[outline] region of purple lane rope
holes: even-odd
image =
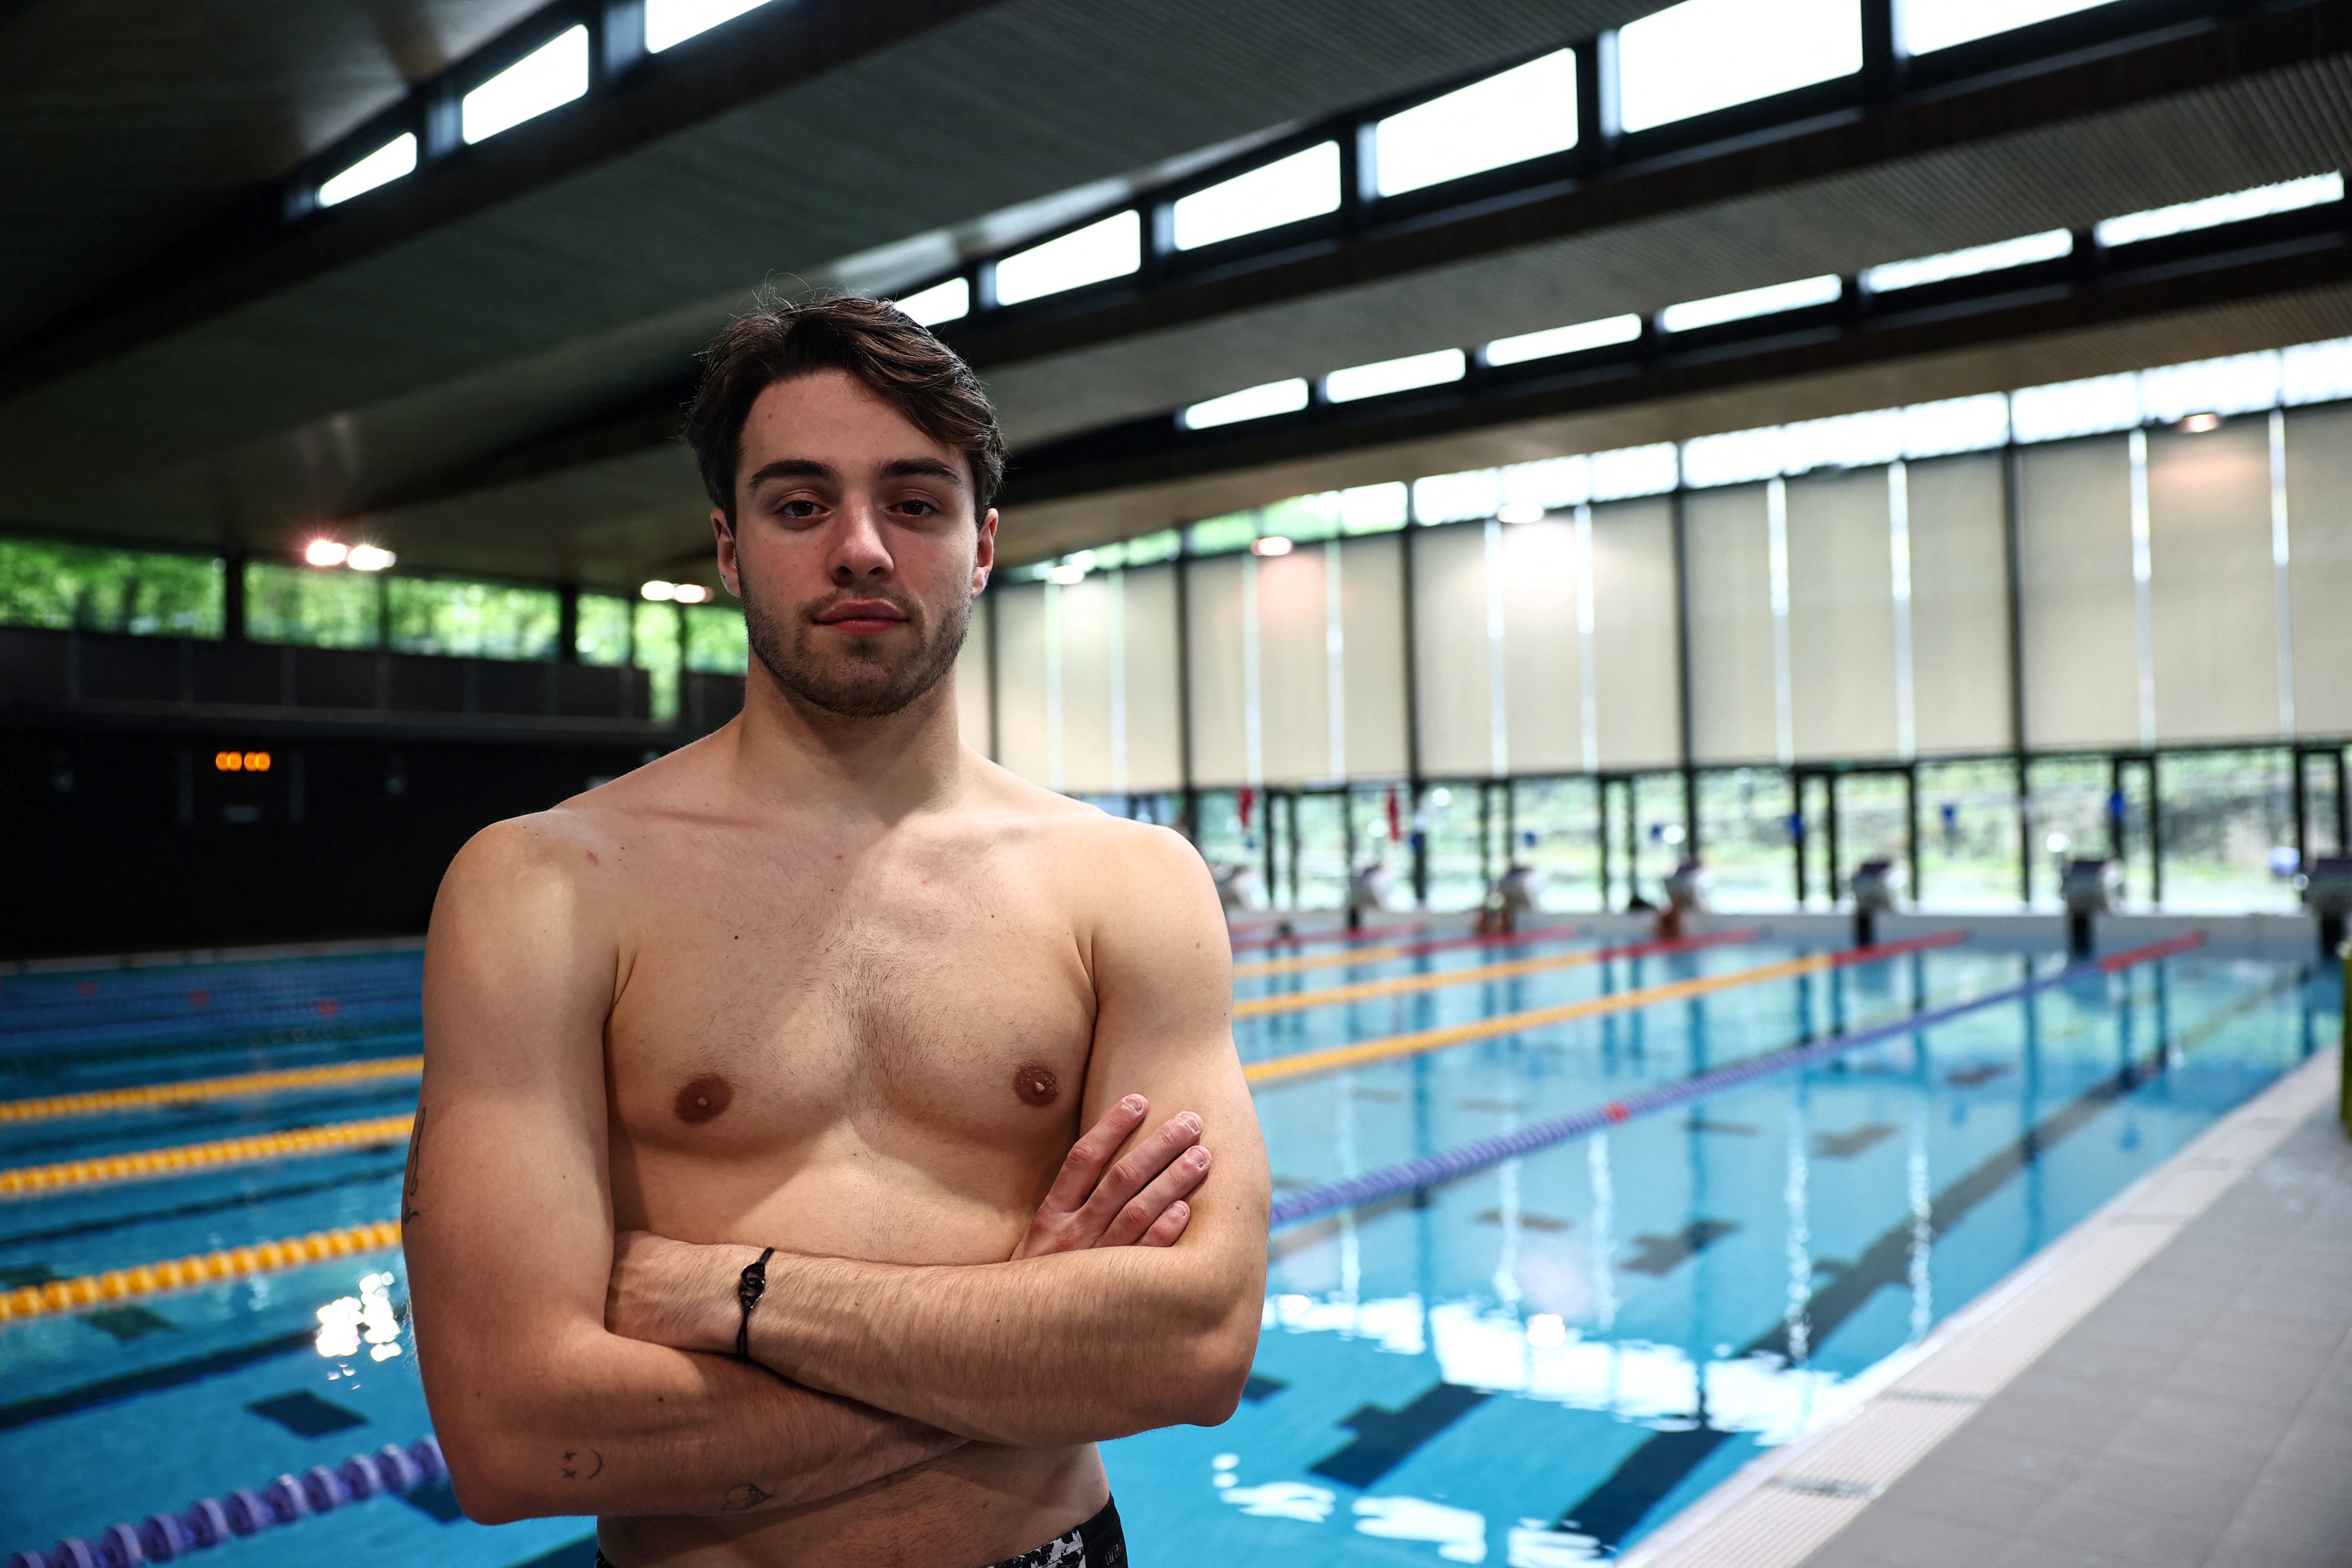
[[[282,1475],[260,1489],[240,1489],[221,1499],[202,1498],[180,1513],[154,1512],[137,1523],[114,1524],[97,1538],[66,1537],[47,1552],[23,1551],[8,1559],[4,1568],[131,1568],[136,1564],[166,1562],[387,1493],[401,1494],[446,1479],[446,1465],[436,1439],[429,1434],[404,1447],[389,1444],[373,1453],[353,1455],[339,1467],[316,1466],[299,1476]]]
[[[1746,1083],[1822,1060],[1889,1038],[1933,1027],[1971,1012],[2019,999],[2063,984],[2167,957],[2204,942],[2205,933],[2199,931],[2090,962],[2080,963],[2021,984],[1855,1032],[1750,1058],[1574,1113],[1387,1167],[1283,1199],[1271,1209],[1270,1228],[1277,1228],[1331,1212],[1351,1208],[1473,1173],[1505,1161]]]

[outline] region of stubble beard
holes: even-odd
[[[746,575],[740,579],[748,639],[752,654],[783,689],[812,708],[845,719],[874,719],[896,715],[933,690],[955,665],[969,628],[971,595],[959,595],[936,625],[923,606],[892,592],[842,595],[778,615]],[[883,599],[904,613],[912,645],[902,653],[886,652],[887,638],[856,638],[821,631],[815,617],[832,604],[847,597]],[[821,634],[839,650],[831,662],[819,653],[817,639]]]

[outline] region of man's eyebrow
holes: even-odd
[[[837,480],[838,475],[833,468],[818,460],[806,458],[782,458],[765,464],[748,477],[745,481],[746,488],[753,488],[767,480],[796,478]]]
[[[881,470],[882,476],[889,479],[924,477],[944,479],[961,489],[965,483],[965,478],[961,469],[932,458],[913,458],[895,460],[885,465]]]

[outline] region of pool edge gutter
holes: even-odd
[[[1868,1373],[1868,1391],[1850,1415],[1757,1458],[1625,1553],[1622,1568],[1796,1568],[1862,1514],[1868,1505],[2159,1253],[2311,1118],[2332,1108],[2339,1093],[2341,1047],[2331,1044],[2231,1112],[1938,1326],[1920,1343]]]

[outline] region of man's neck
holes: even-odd
[[[744,710],[735,727],[735,770],[739,785],[756,801],[891,821],[945,802],[962,779],[963,761],[952,667],[932,689],[893,715],[855,718],[827,712],[783,689],[755,658],[747,675]]]

